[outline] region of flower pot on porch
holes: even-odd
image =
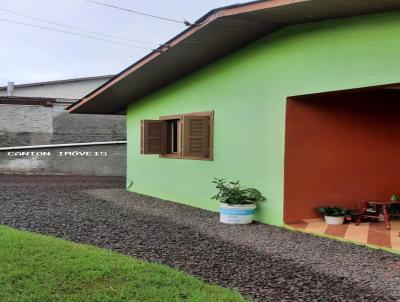
[[[331,225],[340,225],[344,223],[344,221],[345,217],[343,216],[336,217],[332,216],[324,216],[324,217],[326,224]]]
[[[231,205],[224,203],[220,203],[220,222],[228,224],[248,224],[252,223],[254,216],[256,208],[256,204],[243,204]]]

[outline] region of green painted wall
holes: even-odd
[[[283,204],[285,103],[288,96],[391,83],[400,81],[400,11],[382,14],[334,20],[288,27],[241,50],[130,106],[127,113],[128,149],[128,178],[135,182],[130,190],[207,209],[217,210],[217,204],[209,198],[216,191],[210,181],[214,177],[221,177],[234,180],[239,179],[243,184],[256,187],[269,199],[260,206],[256,220],[277,225],[282,224]],[[178,114],[215,109],[215,138],[214,161],[205,161],[165,159],[152,155],[139,155],[140,119],[157,119],[162,115]]]

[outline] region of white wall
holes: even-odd
[[[79,99],[83,97],[103,84],[112,77],[106,77],[108,78],[83,79],[69,82],[53,83],[37,85],[18,87],[18,84],[15,85],[14,92],[14,96],[35,97],[65,98],[68,99]],[[7,88],[0,88],[0,96],[7,96]]]

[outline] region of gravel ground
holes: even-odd
[[[137,257],[166,264],[225,287],[236,288],[245,295],[260,301],[400,301],[400,257],[386,252],[261,224],[254,224],[246,226],[231,226],[218,223],[218,214],[137,194],[125,192],[122,188],[125,182],[122,178],[87,177],[7,176],[1,175],[0,180],[0,224],[5,224],[13,227],[61,237],[77,242],[93,244]]]

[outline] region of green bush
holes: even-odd
[[[348,210],[344,209],[345,208],[335,206],[331,207],[327,207],[329,206],[325,207],[322,207],[318,208],[318,212],[325,216],[329,216],[336,217],[346,216],[348,214]]]
[[[232,205],[243,204],[254,204],[257,202],[267,200],[257,189],[253,188],[245,188],[241,186],[239,181],[231,181],[229,182],[224,179],[215,178],[212,182],[216,184],[216,188],[220,191],[216,195],[211,198],[217,200],[220,202]]]

